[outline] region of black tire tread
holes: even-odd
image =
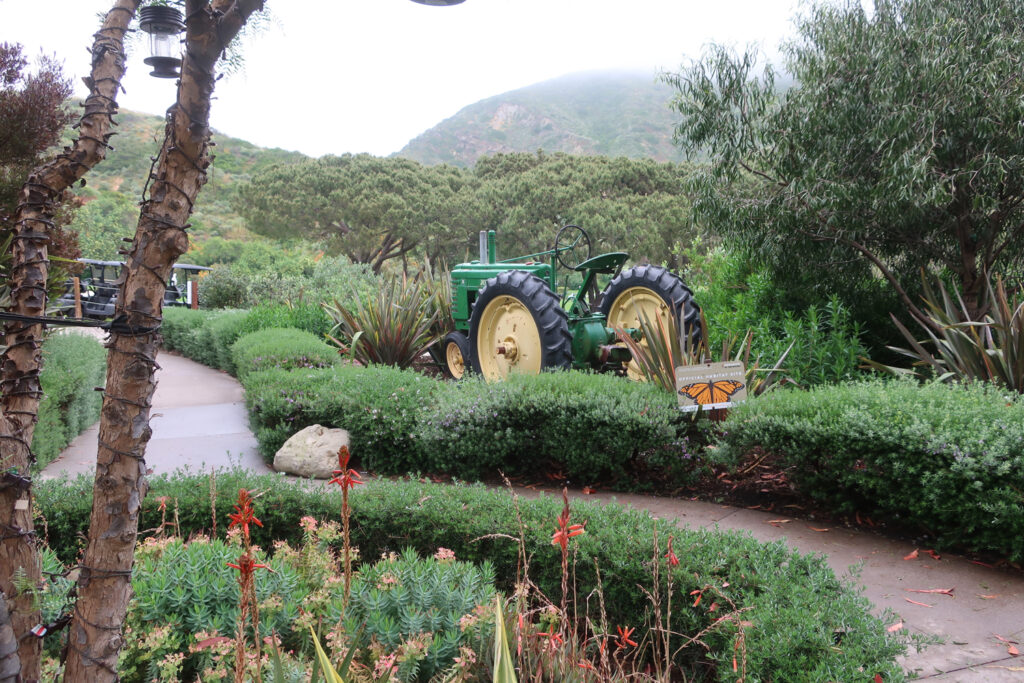
[[[621,293],[633,287],[644,287],[657,293],[677,314],[677,323],[686,330],[697,330],[697,340],[702,337],[700,308],[694,300],[692,291],[679,276],[673,273],[663,266],[644,264],[624,270],[612,279],[599,296],[596,305],[596,310],[607,317],[610,312],[612,304]]]
[[[528,272],[511,269],[487,280],[479,291],[470,315],[470,334],[469,341],[470,359],[473,372],[483,374],[477,354],[477,335],[479,320],[488,303],[498,296],[509,295],[517,298],[530,310],[540,334],[543,351],[541,370],[569,368],[572,362],[572,339],[568,329],[568,315],[561,307],[559,299],[544,280]]]

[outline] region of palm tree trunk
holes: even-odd
[[[0,367],[0,460],[4,472],[0,484],[0,599],[6,599],[10,624],[0,623],[0,630],[18,642],[16,659],[3,647],[4,666],[0,667],[0,681],[33,680],[39,677],[41,640],[28,632],[41,621],[33,592],[16,586],[40,586],[41,576],[33,524],[30,467],[32,459],[30,448],[41,397],[40,383],[42,325],[8,321],[4,330],[6,347]],[[52,161],[34,170],[20,193],[14,226],[11,310],[22,315],[37,316],[45,314],[48,271],[48,246],[56,205],[65,191],[105,157],[113,116],[117,111],[116,98],[125,69],[123,38],[140,0],[116,0],[93,39],[91,76],[85,80],[90,90],[79,125],[79,136],[74,145]]]
[[[75,616],[71,626],[65,681],[116,682],[117,657],[122,644],[121,632],[131,591],[131,572],[141,507],[148,488],[145,478],[144,448],[150,437],[150,405],[156,386],[155,374],[164,289],[175,260],[188,249],[187,223],[209,167],[209,116],[217,59],[253,13],[263,8],[263,0],[186,0],[186,49],[176,103],[169,111],[165,139],[158,160],[149,197],[144,200],[135,238],[127,260],[109,344],[107,380],[101,419],[96,474],[88,544],[80,568]]]

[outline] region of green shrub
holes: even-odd
[[[207,325],[212,343],[215,362],[215,367],[232,375],[236,374],[231,347],[244,332],[244,327],[249,315],[249,311],[228,310],[219,315],[210,319]]]
[[[838,512],[876,515],[934,535],[936,545],[995,553],[1015,561],[1024,560],[1024,400],[1010,392],[983,385],[955,386],[936,384],[919,385],[909,381],[868,381],[801,391],[774,391],[731,411],[719,452],[725,461],[734,464],[755,447],[777,454],[799,491]]]
[[[32,441],[32,451],[36,458],[34,469],[39,470],[58,457],[60,453],[73,439],[99,419],[102,395],[94,389],[104,385],[106,365],[106,351],[97,339],[77,334],[62,334],[49,336],[43,344],[43,368],[40,376],[43,398],[39,405],[38,418]]]
[[[251,372],[275,368],[289,369],[329,367],[338,361],[338,353],[311,333],[292,328],[268,328],[240,337],[231,347],[232,358],[237,376],[242,379]]]
[[[871,679],[876,672],[887,681],[904,680],[895,658],[905,646],[885,629],[886,618],[873,617],[870,604],[845,582],[837,579],[821,556],[800,555],[780,543],[760,544],[744,533],[682,529],[627,507],[573,504],[572,522],[586,524],[586,533],[574,539],[576,592],[582,602],[596,587],[593,569],[595,562],[602,572],[603,592],[609,623],[642,627],[649,618],[649,603],[638,586],[650,586],[654,527],[663,543],[671,533],[680,565],[675,570],[674,629],[692,635],[713,624],[732,601],[751,625],[744,630],[749,680],[810,681]],[[519,502],[519,515],[508,494],[476,486],[443,486],[405,481],[378,481],[359,488],[351,497],[354,541],[364,558],[409,547],[426,556],[445,546],[464,562],[492,562],[498,587],[510,592],[517,582],[518,544],[500,534],[518,538],[522,519],[531,578],[547,596],[560,596],[561,556],[550,540],[562,502],[549,498]],[[269,548],[276,539],[301,542],[300,517],[335,518],[341,504],[339,492],[290,483],[276,475],[257,476],[237,471],[216,476],[218,531],[224,532],[224,516],[240,487],[260,491],[259,516],[264,526],[253,530],[253,542]],[[140,529],[156,528],[161,523],[158,496],[168,496],[177,509],[183,536],[211,527],[211,512],[207,477],[159,478],[154,478],[140,515]],[[92,480],[84,477],[73,482],[51,481],[37,485],[38,507],[47,521],[50,539],[73,539],[88,526]],[[734,622],[724,621],[701,637],[708,649],[690,648],[679,654],[679,661],[697,676],[729,681],[738,679],[731,666],[736,630]],[[722,596],[691,607],[689,592],[712,587]],[[65,563],[75,559],[77,547],[57,547]],[[842,647],[836,647],[836,633],[843,632]],[[712,602],[718,602],[719,611],[708,611]]]
[[[449,472],[470,480],[496,472],[536,472],[538,467],[556,462],[572,480],[592,481],[621,474],[643,452],[666,447],[676,439],[677,424],[685,430],[673,396],[647,383],[630,382],[617,377],[576,372],[556,372],[536,376],[510,375],[505,382],[490,384],[479,378],[445,384],[432,403],[424,406],[417,434],[424,470]]]
[[[330,330],[333,324],[329,317],[318,304],[307,302],[290,306],[282,304],[266,304],[257,306],[250,310],[246,320],[242,326],[242,335],[273,327],[280,328],[293,328],[303,330],[323,339]]]
[[[163,338],[163,348],[174,351],[183,352],[184,347],[188,345],[192,332],[204,326],[210,318],[216,316],[217,312],[201,309],[195,310],[184,307],[168,307],[163,310],[163,320],[161,326],[161,334]]]
[[[692,262],[687,279],[708,323],[706,332],[709,351],[717,358],[724,342],[743,338],[752,330],[752,358],[759,358],[762,367],[771,367],[793,345],[783,365],[786,375],[803,386],[854,379],[859,376],[860,358],[869,355],[863,327],[853,315],[850,308],[834,296],[823,301],[820,293],[807,288],[800,295],[809,299],[798,302],[789,300],[793,292],[782,291],[766,270],[739,253],[717,248],[703,255],[694,250],[686,254]],[[793,310],[803,310],[801,315],[794,314]]]
[[[431,676],[449,667],[463,645],[475,644],[477,653],[482,650],[484,642],[489,642],[493,629],[481,632],[475,629],[463,631],[460,627],[460,620],[480,606],[486,607],[494,604],[494,567],[485,560],[479,567],[468,562],[421,559],[415,550],[407,549],[400,554],[387,557],[370,566],[362,566],[352,582],[351,599],[346,609],[343,622],[347,633],[355,633],[362,629],[366,635],[384,646],[386,652],[393,652],[408,638],[424,633],[433,634],[423,659],[401,661],[397,672],[399,680],[429,680]]]
[[[420,469],[422,465],[416,440],[417,416],[424,405],[430,402],[442,383],[415,372],[387,367],[361,368],[350,366],[339,366],[331,369],[291,372],[273,370],[251,374],[243,381],[250,420],[264,456],[270,459],[292,434],[312,424],[344,428],[350,432],[353,451],[362,466],[378,472],[407,472]]]
[[[351,435],[354,453],[364,467],[379,473],[400,474],[417,471],[444,472],[467,480],[503,472],[536,472],[539,467],[562,468],[570,478],[589,481],[608,476],[634,476],[641,469],[652,476],[671,475],[675,483],[693,475],[700,462],[692,457],[703,439],[698,427],[674,408],[673,397],[648,385],[608,376],[579,373],[546,373],[539,376],[516,376],[503,383],[488,384],[476,378],[456,383],[441,382],[416,373],[379,366],[365,368],[342,366],[325,370],[293,373],[278,371],[250,374],[244,382],[251,423],[265,457],[270,458],[292,434],[312,424],[345,428]]]

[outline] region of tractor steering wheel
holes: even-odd
[[[574,271],[579,265],[589,259],[591,254],[591,242],[588,234],[578,226],[569,224],[562,227],[557,233],[554,248],[557,260],[564,267]]]

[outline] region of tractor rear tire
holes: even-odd
[[[537,374],[544,370],[570,367],[572,360],[568,316],[561,306],[558,298],[543,279],[527,272],[513,270],[500,273],[487,281],[478,293],[470,318],[470,351],[473,370],[489,381],[505,379],[510,373]]]
[[[470,352],[469,340],[466,335],[459,331],[453,331],[444,338],[442,346],[444,367],[447,374],[456,381],[462,379],[468,372],[472,372],[469,362]]]
[[[641,311],[651,323],[657,324],[658,317],[667,322],[670,314],[674,313],[677,329],[682,329],[695,334],[694,339],[699,341],[702,335],[700,308],[693,299],[692,292],[679,277],[662,266],[650,265],[639,265],[623,271],[610,281],[597,301],[596,310],[606,317],[606,324],[610,327],[639,329]],[[642,374],[636,364],[631,362],[626,366],[627,375],[634,379],[642,379]]]

